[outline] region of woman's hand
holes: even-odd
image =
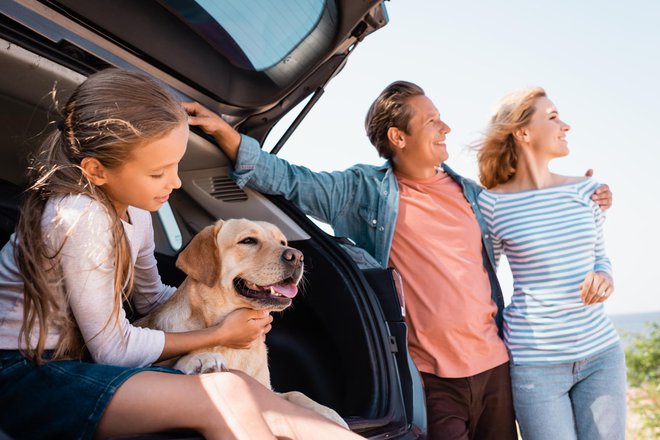
[[[241,139],[239,133],[232,127],[219,115],[208,109],[196,102],[183,102],[182,105],[189,116],[189,124],[193,126],[198,126],[206,133],[211,135],[215,138],[219,145],[232,162],[235,162],[240,144]]]
[[[613,280],[606,274],[602,272],[590,272],[586,275],[585,279],[579,286],[581,290],[581,297],[583,302],[587,305],[595,304],[606,300],[610,297],[614,290]]]
[[[247,349],[254,341],[263,336],[271,330],[273,318],[267,311],[242,308],[234,311],[228,315],[221,323],[216,326],[218,339],[218,344],[226,347],[238,349]]]

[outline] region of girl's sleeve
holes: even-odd
[[[140,237],[136,237],[142,244],[138,253],[134,270],[134,288],[131,297],[131,301],[138,312],[142,315],[146,315],[154,310],[172,296],[177,288],[163,284],[158,271],[156,259],[154,255],[155,248],[153,226],[150,212],[135,209],[131,211],[134,217],[134,221],[139,229]]]
[[[104,364],[136,367],[149,365],[158,359],[164,348],[165,336],[162,331],[135,327],[130,324],[120,303],[115,299],[114,286],[114,260],[110,219],[102,206],[87,199],[76,198],[73,203],[65,201],[59,204],[53,218],[44,217],[45,237],[55,251],[61,247],[58,258],[67,302],[83,336],[87,348],[95,362]],[[112,316],[115,310],[119,311],[118,316]]]

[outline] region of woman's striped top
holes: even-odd
[[[496,193],[485,190],[479,195],[479,206],[489,228],[497,263],[502,252],[507,256],[513,275],[514,287],[511,302],[504,310],[504,338],[515,364],[554,363],[577,361],[602,351],[617,343],[619,338],[601,303],[587,306],[582,302],[579,285],[589,271],[605,272],[611,275],[611,264],[605,253],[602,226],[604,215],[598,205],[591,200],[591,195],[598,185],[591,177],[578,182],[547,188],[511,193]]]

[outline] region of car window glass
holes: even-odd
[[[234,64],[240,67],[257,71],[265,71],[285,59],[317,26],[326,8],[326,0],[197,0],[193,1],[183,0],[165,0],[164,2],[176,11],[186,22],[215,47],[222,48],[225,55]]]

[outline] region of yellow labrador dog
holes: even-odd
[[[176,264],[188,276],[169,300],[152,313],[137,321],[136,325],[175,332],[196,330],[220,323],[228,314],[240,308],[274,311],[281,311],[290,306],[298,291],[298,284],[304,271],[303,254],[299,251],[287,246],[287,241],[282,232],[273,224],[242,219],[233,219],[225,221],[221,220],[201,231],[180,254]],[[236,369],[249,374],[270,389],[271,385],[267,359],[267,350],[264,337],[254,341],[249,349],[235,349],[219,346],[212,349],[192,352],[178,359],[173,367],[189,374]],[[346,423],[335,411],[317,403],[300,392],[288,392],[280,395],[293,403],[313,410],[345,427]]]

